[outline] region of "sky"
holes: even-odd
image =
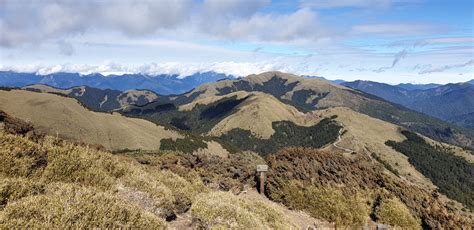
[[[321,76],[329,79],[358,80],[369,80],[390,83],[438,83],[463,82],[474,78],[474,1],[470,0],[296,0],[292,1],[272,0],[37,0],[0,0],[0,70],[7,70],[45,74],[57,72],[101,73],[106,74],[139,73],[154,75],[166,73],[184,76],[198,72],[213,71],[240,76],[276,70],[301,75]]]

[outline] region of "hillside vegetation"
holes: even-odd
[[[371,163],[370,159],[364,156],[358,156],[352,159],[342,155],[305,148],[289,148],[268,156],[267,161],[271,169],[268,175],[269,183],[265,191],[270,198],[276,201],[281,202],[292,208],[304,210],[315,216],[343,226],[352,225],[363,225],[369,217],[378,222],[410,229],[429,228],[463,228],[470,225],[472,220],[465,219],[454,212],[452,207],[440,199],[438,194],[429,192],[393,176],[384,173],[381,167]]]
[[[133,228],[166,229],[179,214],[190,211],[192,223],[189,227],[246,229],[251,228],[270,228],[283,229],[295,225],[285,216],[279,207],[240,198],[231,193],[214,192],[203,184],[202,179],[193,171],[186,172],[184,178],[167,170],[156,169],[149,167],[127,157],[117,156],[108,153],[77,145],[47,136],[35,142],[24,137],[10,134],[0,133],[0,214],[0,228]]]
[[[474,164],[467,161],[461,157],[457,156],[450,152],[450,150],[441,146],[433,146],[429,144],[422,138],[416,134],[408,131],[401,131],[408,138],[402,142],[388,141],[385,143],[398,151],[408,156],[410,163],[416,167],[419,171],[432,180],[434,184],[438,186],[441,193],[445,194],[449,197],[463,203],[472,210],[474,210]]]
[[[329,118],[325,118],[315,125],[307,127],[295,125],[294,123],[287,121],[273,122],[272,126],[274,130],[274,134],[268,139],[261,139],[257,137],[248,130],[238,129],[234,129],[220,137],[221,139],[238,147],[243,150],[250,150],[260,153],[264,155],[277,152],[280,149],[286,147],[308,147],[319,148],[334,142],[338,137],[341,126]]]

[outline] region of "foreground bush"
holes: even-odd
[[[376,209],[375,214],[378,222],[384,223],[393,226],[401,227],[403,229],[420,229],[420,224],[411,214],[409,210],[399,199],[395,198],[388,199],[383,199],[380,204]]]
[[[5,208],[0,214],[0,228],[54,228],[58,229],[63,228],[144,228],[162,229],[167,225],[163,220],[148,212],[142,211],[139,207],[131,205],[110,192],[102,192],[92,188],[86,188],[68,184],[57,183],[49,186],[44,194],[34,196],[30,196],[9,204]]]
[[[199,227],[215,229],[297,229],[297,227],[289,222],[284,216],[284,214],[275,207],[264,203],[260,201],[253,201],[245,200],[236,196],[229,192],[213,192],[203,195],[196,199],[192,206],[191,212],[194,220]]]

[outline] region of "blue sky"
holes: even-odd
[[[474,2],[465,0],[299,0],[291,1],[273,0],[115,0],[0,0],[0,69],[31,72],[42,74],[61,71],[88,73],[92,72],[111,73],[137,72],[150,74],[171,73],[185,75],[200,71],[215,71],[242,76],[272,70],[278,70],[297,74],[323,76],[329,79],[341,79],[350,80],[361,79],[392,83],[406,82],[421,83],[435,82],[440,83],[467,81],[474,78]]]

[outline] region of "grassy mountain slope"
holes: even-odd
[[[183,136],[176,132],[143,120],[124,117],[116,113],[111,114],[105,113],[91,112],[78,103],[76,100],[52,94],[30,92],[22,90],[12,90],[8,91],[0,90],[0,109],[13,116],[30,122],[40,131],[52,135],[58,135],[63,138],[91,144],[101,145],[110,150],[129,149],[159,149],[161,140],[165,138],[179,138]]]
[[[86,86],[79,86],[66,89],[60,89],[45,85],[39,84],[31,85],[23,87],[23,89],[36,92],[53,93],[65,95],[76,99],[93,111],[100,111],[104,112],[118,109],[122,107],[134,104],[139,105],[143,105],[151,102],[157,99],[158,95],[151,91],[147,90],[130,90],[122,92],[117,90],[103,89],[98,89]]]
[[[266,93],[271,95],[283,102],[294,106],[301,111],[307,111],[331,107],[347,107],[370,116],[401,125],[412,130],[419,132],[434,139],[462,146],[474,147],[474,131],[460,128],[450,124],[391,103],[374,96],[342,86],[331,83],[322,79],[314,78],[305,78],[290,74],[278,72],[268,72],[257,75],[251,75],[245,78],[237,80],[224,80],[214,83],[205,84],[182,96],[188,98],[192,96],[197,99],[219,95],[225,95],[233,92],[242,91],[246,91],[250,92],[257,91]]]
[[[310,126],[315,124],[321,120],[322,118],[315,116],[311,113],[302,113],[292,106],[282,103],[272,96],[267,94],[258,92],[250,93],[239,91],[240,92],[233,93],[223,96],[217,96],[214,100],[219,100],[222,98],[232,97],[236,94],[241,96],[246,95],[246,100],[236,107],[234,112],[217,123],[209,132],[209,134],[217,136],[226,133],[235,128],[239,128],[251,131],[255,135],[260,138],[269,138],[275,132],[272,128],[272,123],[278,121],[290,121],[299,126]],[[195,103],[202,104],[198,99]]]
[[[275,152],[281,148],[289,146],[302,146],[318,148],[332,142],[337,138],[340,127],[330,119],[310,113],[302,113],[292,106],[283,103],[272,96],[261,92],[247,92],[242,91],[226,95],[197,99],[190,103],[177,108],[173,105],[169,107],[158,106],[153,109],[146,105],[144,109],[136,106],[120,111],[126,115],[144,118],[160,124],[167,124],[175,127],[204,135],[210,135],[241,150],[249,150],[264,154]]]

